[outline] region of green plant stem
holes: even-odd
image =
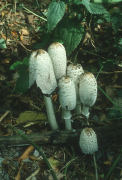
[[[55,172],[52,167],[45,154],[43,151],[43,149],[37,145],[26,136],[23,132],[23,131],[20,130],[10,125],[8,126],[13,129],[15,131],[17,131],[15,132],[23,138],[23,139],[27,140],[28,143],[34,146],[35,149],[37,149],[43,158],[43,159],[45,162],[47,166],[51,173],[54,180],[58,180],[58,179]]]
[[[52,101],[51,96],[48,97],[44,95],[44,100],[46,107],[47,114],[49,123],[51,127],[52,130],[57,130],[59,128],[57,123],[56,120],[54,109]]]
[[[37,17],[38,17],[43,20],[46,21],[47,21],[47,19],[40,16],[36,14],[27,8],[25,7],[23,7],[24,9]]]
[[[96,160],[95,153],[93,155],[94,166],[95,168],[95,174],[96,180],[98,180],[98,173]]]
[[[112,172],[115,168],[120,160],[121,160],[122,152],[122,147],[121,150],[119,154],[113,163],[107,174],[105,178],[105,180],[108,180]]]
[[[68,110],[62,109],[62,117],[65,121],[65,129],[68,130],[72,130],[71,119],[72,116],[70,111]]]

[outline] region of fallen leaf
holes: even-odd
[[[16,123],[19,124],[23,124],[31,122],[41,121],[39,122],[43,121],[43,122],[47,120],[45,119],[47,119],[45,114],[41,112],[39,113],[32,111],[26,111],[22,113],[21,112],[18,118],[16,119]]]
[[[18,159],[18,162],[22,162],[21,161],[26,159],[29,158],[29,154],[34,150],[34,148],[31,144],[24,152]]]

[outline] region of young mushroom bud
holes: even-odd
[[[58,126],[56,120],[55,115],[51,98],[51,94],[55,89],[57,86],[57,84],[55,76],[53,69],[53,66],[50,57],[47,52],[41,49],[38,50],[32,53],[32,55],[30,57],[29,75],[29,79],[30,85],[36,80],[36,83],[37,85],[41,90],[44,95],[44,99],[47,111],[47,112],[49,123],[52,129],[54,130],[58,129]],[[47,94],[50,96],[45,96],[45,94]],[[32,80],[31,82],[31,78],[33,78]]]
[[[66,52],[64,46],[60,43],[58,42],[54,42],[56,43],[53,43],[49,46],[48,51],[48,53],[51,58],[54,69],[54,71],[56,79],[60,79],[61,77],[66,75],[66,69],[67,61]]]
[[[95,78],[93,74],[89,72],[85,72],[87,73],[82,73],[84,74],[80,75],[79,80],[79,92],[80,100],[83,105],[82,114],[86,116],[88,119],[89,115],[89,107],[93,106],[96,100],[97,96],[97,83]]]
[[[67,130],[71,130],[72,129],[71,122],[71,116],[72,116],[70,111],[74,109],[76,106],[76,94],[75,85],[72,79],[68,77],[62,77],[59,81],[59,85],[58,83],[59,89],[59,101],[61,105],[62,109],[63,120],[64,118],[65,120],[65,127]]]
[[[78,78],[82,73],[83,75],[84,71],[81,65],[82,64],[72,65],[74,64],[69,64],[67,67],[67,76],[69,76],[74,81],[76,90],[76,95],[77,99],[76,106],[76,114],[80,114],[81,112],[81,103],[79,97],[79,88],[78,87],[79,83]]]
[[[79,143],[81,149],[84,154],[92,154],[96,152],[97,150],[98,152],[98,147],[97,138],[96,134],[92,128],[85,128],[81,131]]]

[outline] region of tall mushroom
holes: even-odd
[[[80,100],[83,105],[82,114],[86,116],[87,119],[89,116],[89,108],[94,105],[95,102],[97,97],[97,83],[95,78],[93,74],[89,72],[85,72],[87,73],[82,73],[84,74],[80,75],[79,80],[79,92]]]
[[[76,96],[77,100],[76,105],[76,114],[81,114],[81,103],[79,97],[79,86],[78,88],[79,84],[78,78],[82,73],[83,75],[84,71],[81,65],[82,64],[75,64],[77,65],[69,64],[67,67],[67,76],[69,76],[74,81],[76,90]]]
[[[41,49],[38,50],[33,52],[30,57],[29,66],[29,81],[31,86],[35,80],[38,87],[39,87],[44,95],[44,97],[49,123],[52,129],[54,130],[58,129],[58,125],[56,121],[54,110],[51,98],[51,94],[55,89],[57,86],[56,78],[55,77],[51,60],[47,52]],[[32,77],[32,81],[31,79]]]
[[[72,79],[68,77],[62,77],[59,81],[58,85],[59,89],[59,99],[62,109],[62,114],[63,118],[65,121],[65,127],[67,130],[71,130],[72,128],[71,122],[71,118],[72,116],[70,111],[74,109],[76,106],[76,94],[75,85]]]
[[[57,42],[53,43],[48,47],[48,53],[51,58],[53,66],[56,79],[60,79],[61,77],[66,75],[66,69],[67,61],[66,52],[64,47],[61,43]]]

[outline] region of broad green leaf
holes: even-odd
[[[21,61],[17,61],[10,66],[10,70],[15,70],[22,65],[22,62]]]
[[[6,49],[7,48],[5,40],[2,38],[0,40],[0,49]]]
[[[20,93],[24,93],[28,90],[29,86],[29,70],[28,72],[29,58],[27,57],[25,57],[23,61],[17,61],[10,66],[10,70],[16,70],[18,72],[19,76],[16,82],[15,91],[15,92]]]
[[[83,0],[82,3],[86,8],[89,12],[89,13],[94,14],[103,14],[108,13],[106,9],[104,8],[102,4],[92,3],[88,0]]]
[[[48,30],[50,31],[54,29],[59,21],[61,20],[64,15],[66,6],[65,7],[65,3],[62,1],[56,1],[58,2],[54,1],[52,2],[51,2],[48,9],[47,20]]]
[[[94,3],[117,3],[122,2],[122,0],[93,0]]]
[[[18,72],[19,74],[19,78],[17,80],[15,88],[15,92],[18,93],[24,93],[28,90],[29,86],[29,74],[28,67],[24,65],[21,65],[21,69],[20,67]]]
[[[21,124],[26,123],[38,121],[46,121],[46,119],[47,119],[45,114],[43,113],[39,113],[32,111],[26,111],[21,113],[20,114],[19,116],[16,120],[17,124]]]
[[[81,24],[73,19],[74,20],[68,19],[69,20],[64,20],[64,22],[60,23],[59,27],[58,25],[55,33],[55,37],[57,41],[63,42],[64,45],[66,49],[67,54],[70,55],[75,49],[79,44],[82,39],[84,35],[84,29]]]
[[[29,58],[25,57],[23,61],[17,61],[11,65],[9,69],[12,70],[17,70],[21,69],[21,66],[26,65],[24,66],[28,66],[29,62]]]

